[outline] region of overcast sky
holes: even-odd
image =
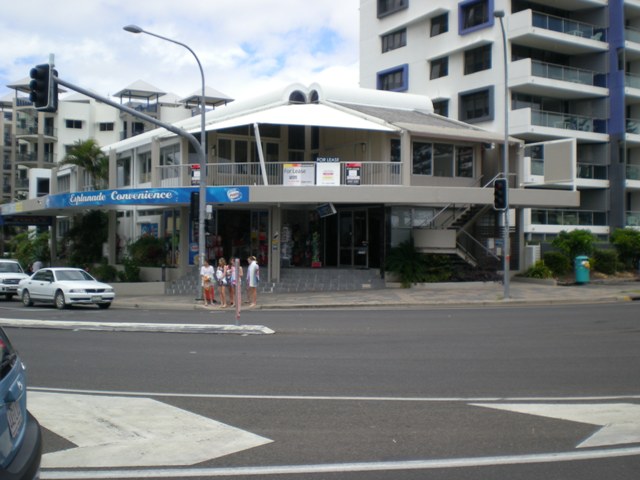
[[[60,78],[107,97],[138,80],[143,80],[165,91],[184,97],[200,90],[201,78],[195,59],[185,48],[148,35],[130,33],[123,30],[124,25],[134,24],[154,33],[180,41],[193,49],[203,66],[206,85],[236,99],[249,97],[296,82],[308,85],[313,82],[358,86],[358,0],[63,0],[30,0],[26,2],[2,0],[0,4],[0,98],[14,91],[5,86],[25,79],[34,65],[47,62],[51,52],[55,55],[55,64]]]

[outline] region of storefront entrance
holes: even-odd
[[[339,267],[352,267],[369,268],[369,260],[368,211],[365,209],[354,209],[352,210],[340,210],[338,213],[339,219],[338,223],[339,253]]]

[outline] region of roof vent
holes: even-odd
[[[289,96],[289,102],[291,103],[298,104],[302,104],[306,103],[306,96],[303,91],[298,90],[294,90]]]

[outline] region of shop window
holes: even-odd
[[[430,63],[430,79],[435,79],[447,76],[448,74],[448,57],[444,57],[439,59],[433,60]]]
[[[394,91],[406,91],[408,88],[408,64],[404,64],[404,65],[387,70],[378,73],[377,77],[377,90]]]
[[[448,32],[448,13],[447,13],[431,18],[430,36],[432,37]]]
[[[453,154],[454,150],[453,145],[435,143],[433,147],[433,172],[434,176],[443,177],[453,177],[453,158],[454,158]]]
[[[492,60],[491,55],[491,45],[487,45],[473,49],[464,52],[464,74],[467,75],[486,70],[491,69]]]
[[[400,48],[406,46],[407,42],[406,35],[406,28],[404,28],[395,32],[382,36],[382,53],[383,53]]]
[[[420,175],[431,175],[432,171],[432,143],[414,142],[413,143],[412,161],[413,169],[413,174]]]
[[[473,148],[469,146],[456,146],[456,176],[458,177],[473,178]]]

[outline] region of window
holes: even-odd
[[[392,50],[400,48],[406,46],[406,28],[398,31],[382,36],[382,53]]]
[[[395,91],[406,91],[408,88],[408,64],[384,71],[378,73],[377,90]]]
[[[447,100],[439,100],[437,101],[433,101],[434,113],[435,113],[442,116],[448,117],[449,115],[449,101]]]
[[[151,164],[151,152],[138,153],[139,177],[139,183],[149,183],[152,181]]]
[[[453,145],[435,143],[433,149],[433,172],[434,176],[443,177],[453,177],[454,173],[453,164],[453,155],[454,149]]]
[[[80,120],[76,120],[66,119],[65,122],[66,128],[73,129],[82,129],[82,121]]]
[[[104,132],[105,131],[114,131],[114,123],[112,122],[100,122],[99,125],[99,130]]]
[[[448,74],[448,57],[444,57],[439,59],[433,60],[431,62],[430,75],[430,79],[435,79],[447,76]]]
[[[493,24],[493,17],[489,15],[489,0],[468,0],[459,4],[459,25],[460,33],[465,33],[469,31],[474,31],[489,25]]]
[[[446,13],[432,18],[431,21],[430,36],[432,37],[448,32],[448,13]]]
[[[432,175],[435,177],[465,177],[469,178],[473,177],[473,147],[439,143],[413,142],[413,175]]]
[[[131,158],[129,157],[117,159],[117,187],[131,186]]]
[[[490,69],[491,67],[491,45],[486,45],[474,49],[465,51],[464,56],[464,74],[467,75],[477,72]]]
[[[401,143],[400,139],[391,139],[390,142],[390,161],[393,162],[401,162]]]
[[[413,142],[413,154],[412,158],[413,168],[413,174],[420,175],[431,175],[432,169],[432,143]]]
[[[493,120],[493,112],[492,108],[493,102],[493,89],[491,88],[460,94],[460,105],[459,120],[469,122],[474,122]]]
[[[378,18],[385,16],[400,10],[408,8],[409,0],[378,0]]]
[[[473,178],[473,148],[468,146],[456,146],[456,176],[460,177]]]

